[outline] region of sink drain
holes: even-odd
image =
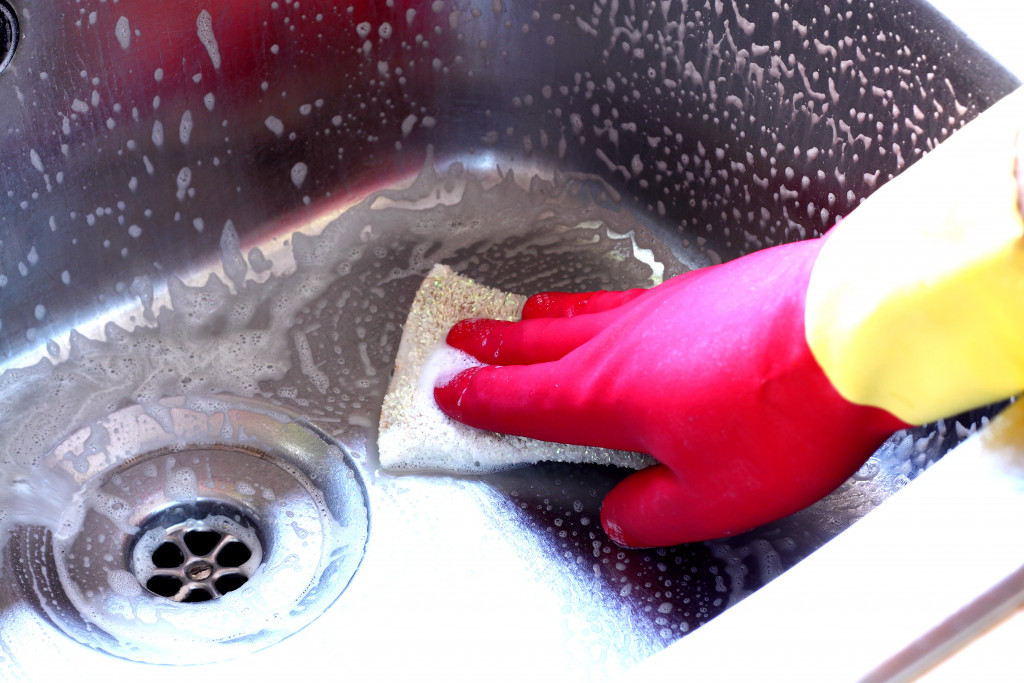
[[[18,42],[19,34],[19,26],[16,14],[6,2],[0,0],[0,74],[6,69],[12,60]]]
[[[204,516],[195,506],[188,510],[176,508],[169,514],[159,514],[145,525],[132,550],[132,569],[140,584],[153,594],[178,602],[203,602],[215,599],[242,587],[262,563],[263,551],[254,524],[239,510],[231,517],[211,511]],[[173,520],[185,516],[183,522]]]
[[[122,410],[72,436],[49,456],[47,464],[55,475],[75,477],[79,488],[54,532],[32,527],[22,528],[6,548],[23,592],[45,616],[78,642],[129,659],[157,663],[189,664],[222,660],[263,648],[299,630],[322,613],[344,591],[361,562],[368,538],[369,519],[365,489],[359,471],[343,447],[313,428],[282,413],[254,405],[217,400],[188,403],[181,399]]]

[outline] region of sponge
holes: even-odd
[[[393,376],[383,402],[379,428],[378,447],[382,469],[393,471],[468,473],[493,472],[542,461],[593,463],[640,469],[654,463],[650,456],[628,452],[547,442],[475,429],[454,421],[439,410],[433,398],[434,384],[443,383],[465,369],[483,364],[467,354],[443,343],[448,331],[458,321],[467,318],[518,319],[526,297],[479,285],[442,265],[436,265],[427,276],[416,294],[400,340]]]

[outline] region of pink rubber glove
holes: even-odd
[[[852,474],[891,432],[1024,393],[1024,93],[1021,87],[877,191],[823,238],[770,248],[718,266],[688,273],[652,289],[613,293],[538,295],[528,301],[521,322],[465,321],[452,328],[447,341],[492,366],[467,370],[434,391],[439,406],[450,416],[472,426],[547,440],[647,452],[662,463],[628,477],[604,498],[601,523],[614,542],[629,546],[659,546],[735,534],[797,511],[827,494]]]
[[[647,452],[661,463],[626,478],[605,497],[601,511],[602,526],[613,541],[627,547],[663,546],[736,534],[797,511],[832,491],[856,470],[892,432],[907,425],[882,409],[851,404],[839,395],[812,356],[804,334],[804,306],[809,276],[825,238],[770,248],[724,264],[689,272],[651,289],[579,294],[543,293],[528,299],[520,323],[468,319],[452,327],[447,342],[492,366],[467,370],[434,391],[437,403],[450,417],[474,427],[551,441]]]

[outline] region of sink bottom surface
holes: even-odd
[[[185,279],[132,281],[138,305],[90,320],[40,349],[40,361],[0,374],[0,416],[10,437],[0,484],[0,525],[44,534],[54,529],[75,495],[75,486],[53,486],[54,468],[62,468],[84,487],[93,473],[52,449],[71,432],[91,430],[77,458],[109,456],[111,437],[101,422],[111,412],[134,404],[159,421],[161,400],[174,395],[194,401],[225,394],[301,417],[347,452],[365,481],[371,521],[365,559],[348,588],[320,618],[278,646],[210,667],[229,673],[273,671],[296,664],[377,674],[440,671],[516,676],[540,672],[597,680],[629,667],[696,629],[789,568],[875,506],[972,431],[969,417],[897,434],[848,482],[828,499],[790,518],[732,539],[653,550],[623,550],[610,542],[599,526],[600,499],[629,472],[604,467],[543,464],[487,476],[391,475],[378,470],[374,430],[406,313],[423,275],[438,261],[487,285],[524,294],[551,289],[577,291],[650,286],[718,258],[701,240],[677,236],[663,240],[659,227],[639,218],[601,181],[524,169],[475,168],[459,160],[442,166],[429,158],[421,173],[350,206],[309,214],[260,245],[242,245],[230,222],[223,227],[220,253]],[[11,676],[32,678],[54,669],[140,667],[70,642],[47,617],[47,598],[29,584],[5,579],[0,586],[0,664]],[[3,571],[24,576],[25,566],[48,558],[19,556],[14,544],[6,544]],[[125,558],[110,555],[108,571],[121,571]],[[149,667],[146,676],[175,675],[170,670]]]

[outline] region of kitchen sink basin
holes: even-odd
[[[542,464],[485,476],[394,475],[379,470],[376,425],[405,316],[423,276],[437,262],[491,286],[522,293],[646,286],[768,246],[820,235],[867,196],[1020,83],[924,2],[899,1],[809,3],[672,0],[660,2],[361,1],[73,2],[0,1],[0,531],[0,679],[35,680],[62,670],[87,670],[172,678],[185,663],[226,677],[306,668],[386,678],[444,673],[463,678],[541,677],[592,680],[613,677],[694,632],[828,543],[986,423],[993,407],[896,434],[836,493],[796,515],[733,538],[652,550],[623,550],[608,540],[598,523],[601,499],[627,472],[595,465]]]

